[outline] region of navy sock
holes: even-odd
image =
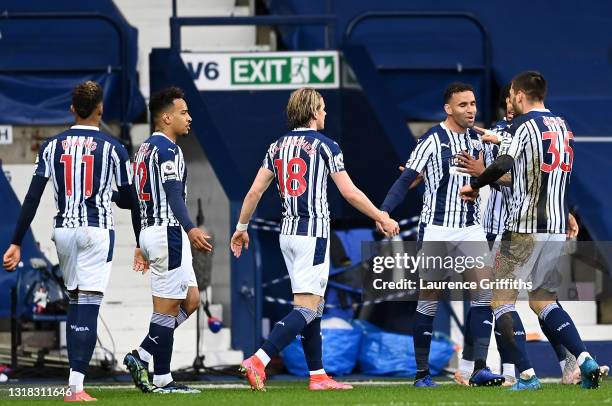
[[[469,328],[473,338],[473,360],[480,361],[478,370],[482,368],[482,362],[486,363],[491,333],[493,326],[493,316],[491,307],[489,305],[485,306],[472,306],[471,310],[472,312]]]
[[[572,320],[565,310],[559,307],[555,302],[545,307],[542,311],[539,316],[550,332],[556,339],[563,346],[573,355],[577,358],[583,352],[587,351],[585,346]]]
[[[462,356],[464,360],[474,361],[474,351],[473,342],[472,331],[470,327],[471,323],[472,311],[471,305],[465,317],[464,326],[464,346]]]
[[[322,354],[321,318],[317,317],[303,329],[301,339],[309,371],[316,371],[323,369]]]
[[[77,315],[74,319],[74,323],[69,326],[72,337],[70,344],[70,368],[74,371],[86,374],[96,344],[97,334],[97,320],[103,295],[99,294],[94,294],[78,293]]]
[[[66,332],[66,343],[69,362],[69,365],[72,365],[73,356],[72,352],[74,336],[73,330],[71,326],[76,325],[78,320],[78,294],[75,293],[73,294],[69,292],[69,304],[67,313]]]
[[[419,300],[413,322],[413,337],[417,370],[417,374],[416,379],[419,379],[429,374],[429,357],[431,342],[433,331],[433,322],[437,308],[437,301],[433,301]]]
[[[548,327],[541,319],[538,319],[542,331],[547,338],[555,353],[557,357],[558,361],[564,361],[568,353],[567,349],[559,342],[558,338]]]
[[[154,312],[152,316],[149,328],[149,332],[141,344],[141,348],[152,354],[154,361],[154,375],[164,375],[170,372],[170,367],[173,345],[173,339],[174,329],[176,321],[174,316]],[[144,367],[148,369],[148,363],[143,362]]]
[[[494,330],[494,334],[499,354],[500,354],[501,362],[503,364],[514,364],[506,348],[503,344],[501,336],[501,333],[499,329],[499,323],[495,322]]]
[[[523,325],[518,314],[514,309],[514,305],[504,305],[499,308],[495,309],[496,322],[499,327],[498,329],[501,334],[500,339],[502,347],[506,350],[512,362],[517,368],[520,373],[532,368],[531,364],[528,358],[525,345],[526,339]]]
[[[302,332],[308,323],[312,322],[316,316],[316,311],[300,306],[295,306],[293,310],[288,314],[281,321],[277,322],[264,343],[261,348],[271,358],[278,354],[286,346],[298,335]]]
[[[304,351],[307,364],[310,371],[318,371],[323,369],[322,354],[321,316],[322,317],[324,310],[324,300],[322,300],[318,306],[315,319],[313,321],[306,325],[302,332],[302,344]]]

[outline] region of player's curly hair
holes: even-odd
[[[287,111],[288,127],[291,129],[303,127],[307,127],[310,120],[314,118],[316,113],[321,108],[323,101],[323,96],[313,88],[304,87],[296,90],[291,93],[287,106]]]
[[[527,98],[532,101],[544,101],[547,91],[547,85],[546,81],[541,73],[536,71],[526,71],[519,74],[512,79],[512,87],[515,93],[519,91],[523,91]]]
[[[74,88],[72,92],[72,105],[76,113],[79,117],[84,119],[90,116],[96,108],[103,100],[103,91],[101,85],[94,81],[86,81],[81,83]]]
[[[177,87],[168,87],[152,95],[149,102],[149,109],[152,118],[155,123],[159,117],[160,113],[167,111],[173,104],[174,100],[179,99],[185,99],[185,95],[183,90]]]

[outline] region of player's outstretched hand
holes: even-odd
[[[482,151],[480,151],[478,159],[474,159],[470,154],[462,150],[456,157],[456,159],[460,168],[457,169],[458,172],[469,174],[471,176],[476,177],[480,175],[485,169],[484,160]]]
[[[134,253],[133,266],[133,270],[136,272],[140,272],[144,275],[148,270],[149,268],[149,264],[142,253],[141,249],[140,248],[136,248]]]
[[[211,252],[213,247],[207,239],[211,239],[211,236],[205,234],[200,228],[194,227],[189,231],[188,236],[189,240],[194,247],[200,251],[207,252]]]
[[[238,258],[240,257],[243,247],[248,250],[249,242],[249,237],[247,231],[240,231],[236,230],[231,239],[230,248],[235,257]]]
[[[570,213],[569,212],[568,221],[568,225],[567,238],[572,239],[576,238],[579,232],[579,227],[577,222],[574,216]]]
[[[471,185],[470,186],[469,184],[462,187],[459,192],[461,198],[465,201],[469,201],[474,202],[478,196],[479,194],[479,189],[473,189]]]
[[[21,250],[19,245],[11,244],[5,253],[3,257],[3,266],[7,271],[11,272],[15,270],[20,261],[21,256],[20,253]]]

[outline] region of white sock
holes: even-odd
[[[462,359],[459,360],[459,370],[465,375],[469,376],[472,374],[474,367],[474,361],[466,360],[462,358]]]
[[[267,366],[271,359],[270,358],[266,352],[262,349],[259,349],[255,354],[256,357],[261,361],[265,368],[266,365]]]
[[[145,362],[150,363],[152,356],[149,352],[144,349],[140,347],[137,350],[138,353],[141,360]]]
[[[502,366],[502,374],[506,376],[515,377],[516,377],[516,373],[514,364],[510,363],[503,363]]]
[[[582,352],[577,358],[577,362],[580,367],[583,364],[587,357],[590,358],[592,358],[588,352]]]
[[[326,373],[324,369],[318,369],[320,370],[311,371],[309,372],[310,376],[317,375],[322,375],[326,374]]]
[[[533,368],[531,368],[529,369],[524,371],[520,373],[520,377],[523,379],[529,379],[536,374]]]
[[[162,387],[165,386],[173,380],[171,373],[166,373],[168,374],[160,375],[154,375],[153,380],[153,384],[158,387]]]
[[[80,392],[84,390],[84,374],[80,373],[81,372],[73,371],[71,368],[69,378],[69,385],[72,390],[72,387],[75,393],[76,393]]]
[[[564,360],[560,361],[559,360],[560,369],[561,367],[561,372],[563,372],[566,364],[566,361]]]

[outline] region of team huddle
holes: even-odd
[[[249,246],[248,224],[264,192],[275,181],[283,207],[279,242],[291,282],[294,309],[276,324],[259,350],[239,366],[253,390],[265,391],[266,364],[296,337],[300,335],[310,375],[309,390],[353,389],[351,385],[334,380],[326,374],[322,360],[321,320],[330,267],[329,252],[330,215],[327,200],[327,183],[330,176],[347,202],[375,222],[378,230],[390,239],[399,233],[399,224],[389,216],[419,181],[425,185],[418,237],[426,256],[431,242],[447,241],[457,253],[470,256],[472,250],[496,250],[498,259],[484,270],[466,269],[461,276],[469,282],[515,274],[519,268],[539,275],[556,272],[554,258],[560,256],[560,242],[577,235],[577,225],[566,203],[566,190],[573,164],[573,134],[565,120],[545,109],[546,82],[540,73],[529,71],[516,76],[507,89],[505,118],[488,131],[475,126],[476,100],[471,85],[460,83],[449,84],[443,99],[447,119],[423,134],[379,208],[349,178],[339,144],[322,134],[326,116],[324,99],[315,89],[303,88],[292,92],[286,109],[290,131],[269,146],[255,179],[244,200],[230,248],[236,258]],[[36,212],[47,181],[52,178],[57,209],[53,236],[70,301],[66,331],[70,369],[69,384],[73,393],[66,401],[95,400],[83,390],[83,382],[96,342],[98,311],[108,283],[113,256],[114,230],[112,203],[131,212],[136,244],[133,267],[136,272],[150,272],[153,309],[149,329],[140,345],[123,358],[136,386],[145,393],[198,393],[194,389],[174,381],[170,369],[174,331],[198,308],[199,294],[192,264],[191,248],[210,252],[209,237],[191,222],[186,206],[187,168],[177,138],[188,135],[191,122],[183,91],[171,87],[151,96],[149,107],[156,131],[139,147],[132,164],[124,146],[99,130],[102,108],[102,88],[90,80],[74,88],[71,108],[77,123],[68,130],[45,141],[39,150],[35,172],[18,220],[12,242],[3,259],[4,268],[12,272],[20,262],[20,246]],[[481,289],[473,292],[465,322],[464,350],[455,379],[458,384],[476,386],[510,386],[510,390],[533,390],[542,387],[527,356],[524,329],[515,307],[516,289]],[[570,316],[560,305],[550,278],[536,278],[528,299],[559,359],[564,383],[581,383],[583,388],[597,388],[608,371],[607,366],[599,366],[587,350]],[[434,319],[442,291],[421,291],[412,326],[417,370],[415,387],[436,387],[428,366]],[[501,374],[493,373],[486,365],[490,334],[494,333],[504,367]],[[426,281],[440,281],[450,277],[449,270],[419,269],[419,276]],[[481,216],[479,190],[489,184],[491,191],[483,220]],[[153,361],[153,380],[149,380],[149,363]]]

